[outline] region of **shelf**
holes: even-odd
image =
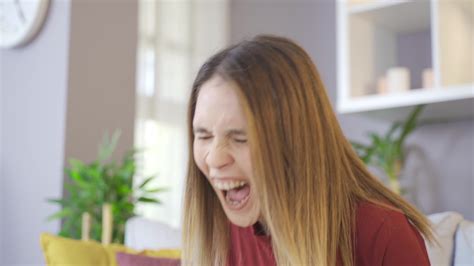
[[[385,1],[380,0],[376,1],[368,1],[360,3],[355,3],[350,5],[349,12],[352,14],[363,13],[391,7],[398,5],[402,5],[407,3],[409,2],[408,0],[392,1]]]
[[[396,33],[407,33],[414,32],[429,28],[430,24],[430,1],[384,1],[381,0],[377,1],[354,5],[348,9],[349,16],[355,16],[363,18],[370,21],[373,23],[392,31]]]
[[[421,104],[429,104],[422,118],[441,118],[445,119],[454,118],[472,118],[474,115],[474,83],[462,86],[453,86],[448,88],[436,89],[417,89],[402,93],[378,95],[371,95],[354,98],[345,101],[339,102],[338,109],[340,113],[346,114],[366,112],[370,115],[388,120],[395,120],[403,118],[413,106]]]
[[[439,55],[440,77],[440,86],[449,86],[474,82],[474,65],[473,61],[474,55],[474,28],[473,24],[474,18],[474,1],[470,5],[465,1],[441,1],[437,3],[438,5],[438,25],[437,40]]]
[[[473,59],[474,25],[474,6],[464,1],[417,0],[339,0],[337,4],[338,72],[338,90],[337,111],[343,114],[360,114],[392,121],[402,119],[417,105],[426,103],[422,118],[455,120],[474,117],[474,68]],[[406,87],[412,88],[408,91],[388,94],[376,94],[381,90],[396,90],[388,86],[394,80],[387,80],[390,70],[399,67],[405,68],[409,72],[408,83],[403,84],[400,90]],[[424,81],[424,74],[427,69],[432,70],[432,81]],[[424,82],[432,83],[433,89],[413,89],[423,87]]]

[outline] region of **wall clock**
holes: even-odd
[[[13,48],[25,44],[33,38],[40,29],[46,17],[48,7],[50,0],[0,0],[0,48]]]

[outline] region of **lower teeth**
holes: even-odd
[[[230,201],[229,203],[234,206],[235,206],[241,203],[243,201]]]
[[[243,199],[239,200],[232,200],[228,195],[228,191],[226,191],[225,193],[224,191],[224,196],[228,204],[232,206],[237,206],[241,204],[247,200],[250,195],[246,195]]]
[[[247,195],[246,197],[239,201],[234,201],[230,199],[227,200],[229,204],[232,204],[230,205],[234,206],[238,205],[245,201],[248,197]]]

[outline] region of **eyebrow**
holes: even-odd
[[[248,134],[244,131],[246,130],[238,129],[230,129],[226,131],[226,135],[236,135],[245,136]],[[201,127],[197,127],[193,129],[194,134],[200,134],[198,133],[204,134],[208,134],[211,132],[205,128]]]

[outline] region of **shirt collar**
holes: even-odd
[[[262,224],[258,222],[256,222],[256,223],[252,225],[252,231],[255,236],[267,236],[267,235],[264,228]]]

